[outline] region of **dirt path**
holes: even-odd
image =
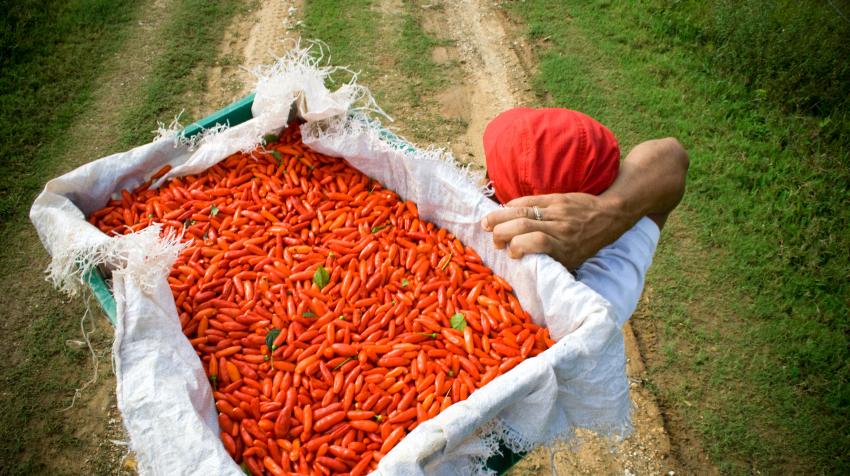
[[[70,127],[67,153],[63,158],[56,162],[57,175],[108,154],[115,152],[116,138],[121,136],[121,114],[142,100],[143,87],[154,66],[153,60],[162,46],[163,29],[167,23],[169,9],[174,6],[174,0],[153,0],[144,9],[144,17],[132,26],[124,47],[111,58],[105,74],[99,81],[93,95],[91,105],[86,116],[82,116]]]
[[[297,38],[303,4],[303,0],[276,0],[257,3],[254,9],[248,11],[245,15],[237,16],[229,27],[223,33],[216,64],[209,72],[203,100],[199,102],[206,109],[202,111],[193,111],[193,119],[202,117],[248,94],[254,83],[254,77],[247,71],[254,67],[272,62],[275,56],[280,56],[295,44]]]
[[[656,386],[667,391],[687,385],[702,389],[712,384],[707,377],[696,375],[684,375],[674,371],[665,370],[670,348],[675,355],[694,355],[700,352],[707,352],[710,357],[721,350],[711,345],[699,346],[680,341],[673,341],[664,338],[663,324],[653,317],[664,311],[657,309],[664,304],[662,299],[654,299],[655,291],[679,284],[675,278],[651,271],[643,297],[632,319],[632,323],[641,354],[650,372],[650,378]],[[661,250],[678,256],[679,262],[689,263],[688,280],[702,284],[695,294],[701,297],[688,305],[690,319],[706,322],[705,327],[724,335],[732,335],[737,329],[730,325],[728,316],[735,315],[724,298],[714,295],[707,289],[713,286],[710,274],[710,261],[704,257],[711,253],[699,244],[693,229],[688,228],[682,217],[694,212],[681,207],[668,220],[664,229],[666,244],[675,243],[675,249]],[[704,449],[703,439],[692,426],[687,424],[685,415],[662,396],[660,404],[672,446],[671,450],[678,463],[681,474],[717,475],[721,472],[711,461]],[[694,405],[686,400],[681,400],[688,409]]]
[[[431,24],[441,24],[444,32],[446,24],[457,47],[457,53],[466,75],[465,83],[456,87],[465,92],[468,111],[468,126],[464,134],[456,139],[453,145],[455,153],[476,164],[484,167],[483,133],[488,122],[501,112],[512,107],[531,104],[532,100],[526,74],[511,46],[518,41],[511,38],[506,24],[498,11],[492,7],[492,3],[473,0],[439,2],[442,8],[431,10],[435,13],[425,16],[438,15],[442,17],[441,22]]]

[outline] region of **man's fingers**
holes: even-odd
[[[530,207],[537,206],[542,208],[547,207],[557,202],[558,198],[564,194],[548,194],[546,195],[539,195],[519,197],[510,201],[506,205],[506,207]]]
[[[509,207],[504,207],[496,210],[484,217],[482,221],[482,227],[488,231],[492,231],[499,224],[512,220],[524,218],[533,218],[534,214],[532,208],[520,207],[515,208]]]
[[[516,236],[510,241],[509,248],[509,253],[511,257],[517,259],[522,257],[527,254],[542,253],[551,254],[555,247],[555,241],[553,237],[541,231],[537,231]]]
[[[535,206],[539,208],[543,216],[543,220],[546,220],[546,213],[544,209],[553,204],[557,203],[558,199],[562,194],[547,194],[549,195],[526,196],[515,199],[507,203],[505,207],[499,209],[489,214],[482,220],[481,224],[484,229],[491,232],[496,226],[507,221],[522,218],[536,219],[533,209]]]
[[[517,218],[501,223],[493,227],[493,240],[496,247],[500,249],[509,243],[514,237],[537,231],[549,232],[553,222],[539,221],[527,218]]]

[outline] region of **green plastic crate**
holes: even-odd
[[[218,124],[227,124],[234,126],[247,121],[253,117],[251,110],[254,98],[254,93],[188,126],[180,133],[185,137],[191,137]],[[110,322],[114,325],[116,324],[116,304],[111,291],[103,275],[99,269],[95,268],[86,273],[86,279],[96,298],[100,304]],[[487,462],[487,467],[502,475],[525,455],[512,452],[502,444],[500,448],[501,454],[493,456]],[[390,131],[382,127],[381,134],[383,138],[403,148],[414,149],[414,146],[408,143]],[[293,110],[290,115],[290,121],[295,119]]]

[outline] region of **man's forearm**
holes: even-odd
[[[679,142],[671,137],[642,143],[635,147],[623,161],[617,178],[610,188],[599,197],[620,213],[620,234],[631,227],[642,217],[649,216],[661,228],[670,212],[678,205],[684,193],[686,176],[689,164],[688,155]]]
[[[613,243],[643,217],[648,215],[661,229],[668,214],[676,207],[683,195],[688,164],[687,153],[675,139],[660,139],[645,142],[635,147],[623,162],[617,178],[610,188],[598,196],[581,193],[563,193],[521,197],[508,202],[506,207],[492,212],[482,220],[483,229],[493,232],[493,241],[497,248],[509,247],[510,255],[515,258],[532,253],[547,253],[569,269],[574,269],[605,246]]]

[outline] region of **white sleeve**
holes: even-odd
[[[650,219],[645,216],[633,227],[612,244],[602,249],[594,256],[581,265],[576,274],[577,279],[595,291],[611,304],[618,325],[622,326],[634,311],[642,292],[646,273],[651,263],[660,235],[659,227]]]

